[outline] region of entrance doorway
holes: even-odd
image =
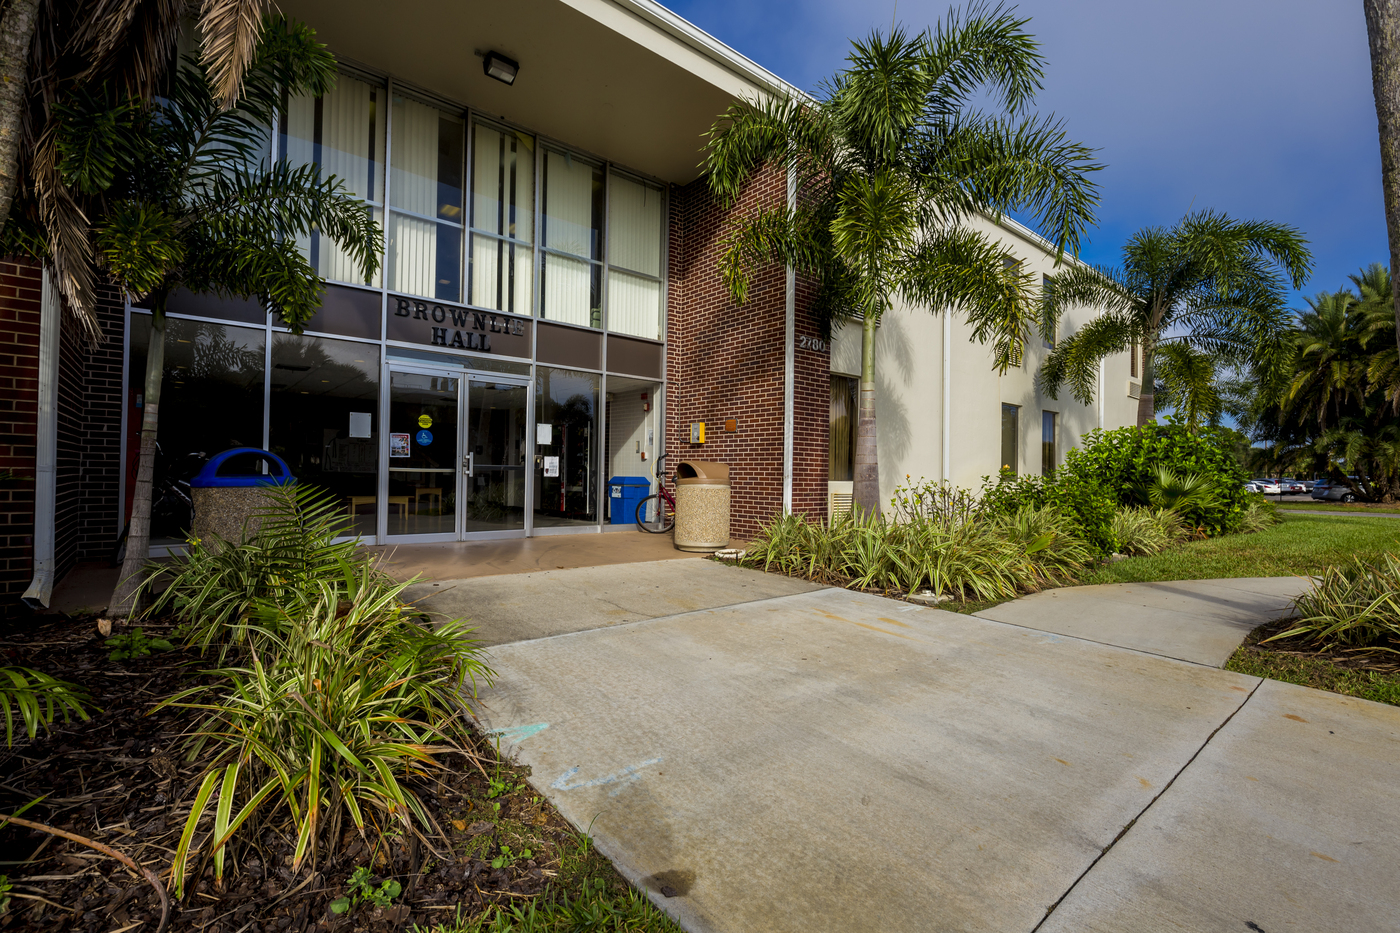
[[[524,534],[529,478],[526,466],[529,417],[528,381],[464,373],[391,367],[388,383],[388,467],[381,481],[382,504],[378,503],[388,536],[442,541]],[[352,512],[363,503],[352,502]]]

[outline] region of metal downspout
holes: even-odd
[[[60,341],[61,305],[46,266],[42,272],[38,376],[38,406],[36,424],[36,461],[33,549],[34,578],[21,598],[28,607],[35,610],[49,607],[55,575],[55,541],[58,359]]]
[[[782,508],[784,513],[791,513],[793,506],[794,439],[795,425],[794,411],[795,401],[795,292],[796,279],[794,267],[790,265],[786,266],[785,298],[784,380],[783,395],[783,445]],[[787,170],[787,205],[789,212],[796,208],[796,174],[790,165]]]
[[[942,455],[942,481],[950,482],[951,439],[951,314],[946,310],[943,315],[942,350],[942,431],[941,451]]]

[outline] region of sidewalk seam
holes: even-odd
[[[1194,762],[1220,731],[1228,725],[1253,697],[1264,683],[1265,679],[1259,679],[1255,686],[1243,700],[1207,737],[1200,746],[1162,788],[1119,832],[1100,852],[1081,873],[1046,910],[1044,915],[1029,932],[1036,933],[1066,899],[1099,863],[1134,826],[1149,809],[1173,786],[1175,782]]]

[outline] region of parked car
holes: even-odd
[[[1269,479],[1268,478],[1251,480],[1246,486],[1249,491],[1261,493],[1268,495],[1276,495],[1281,493],[1280,481],[1276,479]]]
[[[1315,483],[1311,491],[1312,498],[1321,501],[1337,501],[1345,503],[1357,502],[1357,496],[1352,492],[1351,488],[1342,483],[1334,484],[1327,480],[1320,480]]]
[[[1284,494],[1299,494],[1309,492],[1308,487],[1301,481],[1290,479],[1282,480],[1280,484]]]

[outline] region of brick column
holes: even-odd
[[[733,303],[717,268],[730,215],[786,203],[786,180],[781,169],[768,169],[755,177],[731,212],[724,210],[712,197],[704,178],[672,190],[670,207],[666,430],[669,473],[683,458],[729,463],[732,486],[731,537],[748,538],[782,509],[784,343],[785,339],[785,271],[777,263],[756,271],[744,305]],[[817,516],[825,515],[829,424],[829,351],[822,342],[809,340],[795,350],[793,510]],[[819,330],[810,313],[815,292],[810,283],[798,280],[795,336],[819,339]],[[706,444],[689,444],[689,424],[706,422]],[[724,430],[727,419],[737,423],[734,433]]]

